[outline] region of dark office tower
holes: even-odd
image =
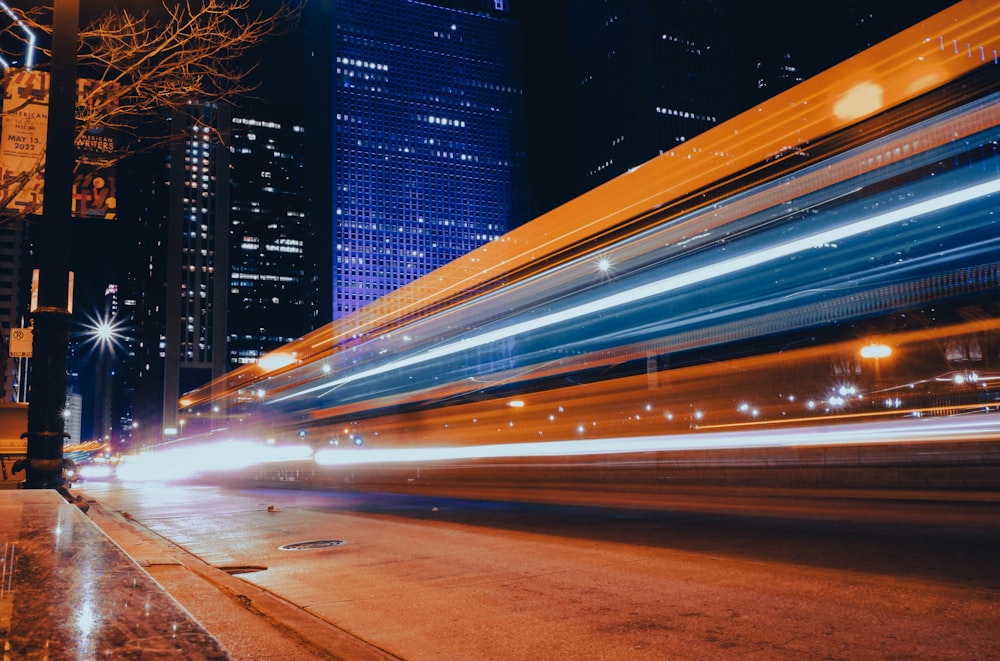
[[[172,120],[175,137],[164,169],[163,154],[141,155],[130,162],[130,172],[123,173],[121,185],[131,186],[137,199],[137,217],[142,226],[136,253],[146,261],[135,269],[137,319],[135,325],[141,343],[138,349],[141,367],[137,376],[134,417],[139,429],[132,442],[142,445],[180,434],[177,404],[181,394],[224,374],[227,363],[226,344],[226,309],[229,286],[229,151],[220,138],[229,132],[230,110],[226,105],[191,104],[185,113],[176,113]]]
[[[818,17],[808,10],[802,8],[802,3],[793,3],[788,0],[793,17],[803,21],[807,18],[814,21],[819,18],[827,28],[821,32],[824,40],[818,45],[826,46],[825,50],[830,53],[830,59],[821,63],[821,68],[809,75],[817,73],[881,42],[899,32],[954,4],[958,0],[909,0],[903,3],[886,0],[845,0],[835,3],[826,3],[822,14]],[[808,30],[801,30],[800,42],[817,46],[815,37],[808,35]]]
[[[420,2],[408,0],[332,0],[324,6],[331,32],[327,48],[332,82],[330,101],[332,156],[330,201],[332,234],[333,319],[340,318],[496,238],[527,218],[524,172],[523,90],[519,24],[511,18],[503,1]]]
[[[734,66],[733,27],[729,3],[723,0],[580,0],[572,3],[569,12],[569,36],[571,77],[574,87],[566,106],[566,116],[575,118],[574,135],[578,194],[614,178],[731,117],[736,108],[732,80]]]
[[[92,422],[89,428],[93,438],[110,442],[116,427],[112,412],[117,368],[120,362],[117,353],[119,338],[102,341],[91,337],[86,341],[95,355],[94,359],[91,410]],[[103,298],[103,309],[98,319],[106,321],[118,319],[120,309],[119,286],[112,283],[107,285]]]
[[[158,150],[131,156],[127,168],[119,168],[119,189],[131,191],[133,196],[123,196],[122,207],[131,202],[136,206],[131,214],[137,226],[134,255],[126,264],[128,287],[134,293],[135,313],[130,332],[136,339],[134,418],[136,427],[131,446],[136,449],[159,442],[163,436],[165,401],[165,365],[166,343],[165,334],[167,239],[169,196],[170,158]],[[168,419],[171,426],[177,425],[175,413]],[[129,214],[128,209],[122,208],[123,213]]]
[[[772,0],[763,12],[760,3],[736,3],[734,9],[737,24],[740,56],[736,62],[737,68],[752,62],[754,87],[738,111],[772,97],[886,39],[952,4],[955,0],[912,0],[906,3],[891,2],[887,0],[845,0],[834,3],[804,3],[799,0]]]
[[[796,58],[785,49],[773,52],[761,53],[755,64],[755,84],[756,94],[748,97],[747,101],[761,102],[796,85],[806,79],[806,73],[817,73],[805,70],[796,63]]]
[[[193,107],[190,114],[179,119],[184,137],[171,151],[169,225],[167,236],[166,369],[167,397],[173,395],[174,409],[180,393],[186,392],[224,373],[226,364],[226,313],[229,267],[229,152],[217,137],[229,132],[230,110],[226,105],[205,104]]]
[[[138,298],[134,290],[134,282],[129,279],[116,287],[118,300],[118,318],[121,324],[121,336],[115,350],[117,358],[112,390],[112,416],[113,420],[112,439],[112,450],[125,451],[131,447],[133,433],[136,428],[135,407],[137,376],[140,367],[138,350],[139,340],[136,323]]]
[[[261,354],[301,336],[308,330],[306,298],[309,293],[305,247],[309,239],[310,224],[307,220],[302,161],[305,136],[300,120],[274,111],[266,114],[260,112],[233,118],[230,139],[230,277],[228,331],[229,368],[255,362]]]
[[[24,377],[22,367],[26,365],[27,358],[10,357],[9,343],[12,330],[21,327],[25,312],[24,298],[22,294],[23,270],[23,229],[0,227],[0,367],[3,371],[0,375],[0,401],[26,401],[26,388],[21,388]]]

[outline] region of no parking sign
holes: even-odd
[[[32,357],[33,328],[28,328],[14,328],[11,332],[9,347],[9,355],[12,357]]]

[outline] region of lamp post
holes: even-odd
[[[887,345],[880,343],[871,343],[864,346],[860,351],[860,355],[864,358],[869,358],[874,360],[875,374],[875,380],[876,384],[881,380],[880,367],[880,359],[885,358],[891,355],[892,349]]]
[[[93,347],[96,358],[95,380],[93,387],[93,432],[95,436],[110,438],[112,431],[112,393],[114,388],[117,358],[116,352],[119,347],[119,343],[125,341],[124,324],[115,318],[106,299],[104,312],[96,317],[88,317],[84,329],[84,344]]]
[[[72,291],[70,270],[71,190],[75,160],[76,57],[79,27],[79,0],[55,0],[53,8],[52,50],[45,162],[44,203],[38,245],[38,277],[36,285],[37,303],[33,311],[34,329],[33,346],[32,387],[28,410],[27,449],[23,465],[26,476],[22,488],[54,488],[73,501],[66,489],[63,474],[64,411],[65,406],[67,354]]]

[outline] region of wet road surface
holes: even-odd
[[[781,497],[743,492],[679,496],[677,508],[654,511],[526,504],[415,496],[150,485],[125,485],[82,484],[78,490],[105,509],[145,527],[212,566],[234,573],[243,581],[278,596],[386,655],[404,659],[1000,659],[1000,503],[975,497],[944,502],[918,499],[888,500],[859,495],[828,500],[800,491]]]

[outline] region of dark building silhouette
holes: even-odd
[[[737,36],[740,44],[741,76],[753,82],[753,89],[746,90],[739,111],[771,97],[843,61],[955,3],[951,0],[916,0],[902,4],[885,0],[870,1],[852,0],[837,3],[815,4],[803,3],[792,0],[771,0],[767,3],[733,3],[734,17],[739,28]],[[753,66],[753,75],[747,76],[746,65]]]
[[[612,0],[605,2],[573,2],[569,14],[569,74],[573,87],[570,112],[574,118],[575,176],[581,193],[621,174],[734,115],[736,103],[732,90],[735,82],[732,16],[726,1],[712,0]]]
[[[134,166],[144,168],[148,183],[135,185],[134,193],[138,201],[137,222],[142,223],[137,254],[142,261],[134,265],[132,280],[138,296],[136,328],[141,340],[137,357],[141,362],[137,382],[135,415],[143,442],[153,442],[181,434],[176,404],[181,394],[223,374],[227,368],[227,313],[229,291],[230,153],[220,138],[229,132],[230,109],[225,105],[191,103],[186,113],[175,115],[172,121],[175,138],[168,154],[152,154],[134,162]]]
[[[307,261],[306,248],[312,231],[303,179],[303,152],[306,134],[300,119],[274,110],[246,111],[239,109],[233,118],[228,144],[230,152],[230,263],[228,317],[228,369],[255,362],[262,354],[303,335],[309,328],[307,301],[313,297],[308,277],[315,268]]]
[[[549,0],[543,3],[521,2],[518,8],[525,21],[526,60],[532,63],[527,88],[532,217],[537,216],[641,164],[676,145],[842,61],[954,3],[947,0],[917,0],[911,3],[850,1],[817,5],[786,0],[752,3],[729,0]]]

